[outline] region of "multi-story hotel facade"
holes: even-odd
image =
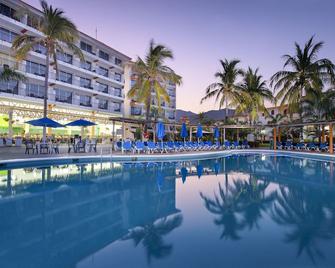
[[[125,94],[124,89],[125,81],[130,78],[125,75],[125,67],[130,60],[129,57],[105,44],[85,34],[80,32],[78,44],[84,55],[85,60],[81,61],[70,51],[66,51],[57,55],[58,61],[58,77],[56,73],[55,65],[51,65],[49,73],[48,104],[48,116],[64,124],[80,118],[84,118],[96,122],[97,126],[90,129],[90,135],[108,136],[112,135],[112,123],[111,118],[123,116],[125,109]],[[8,66],[17,70],[26,76],[27,80],[23,82],[0,82],[0,132],[10,135],[24,135],[41,131],[24,123],[28,120],[42,117],[43,113],[44,82],[45,70],[45,47],[37,46],[30,52],[25,60],[17,62],[14,57],[14,53],[11,47],[16,36],[23,33],[35,36],[43,36],[36,28],[36,18],[42,15],[40,11],[19,0],[0,0],[0,69]],[[80,130],[66,128],[53,133],[70,134]],[[115,132],[122,126],[116,125]]]

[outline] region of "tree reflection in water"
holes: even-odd
[[[335,203],[334,192],[323,189],[311,187],[307,187],[299,184],[286,187],[280,187],[278,196],[272,210],[272,217],[275,222],[281,225],[290,227],[290,231],[286,233],[284,241],[287,243],[296,243],[298,248],[297,251],[297,256],[300,256],[304,251],[308,256],[316,264],[316,258],[325,258],[319,247],[318,243],[324,240],[332,240],[335,236]]]
[[[147,259],[148,263],[152,262],[151,261],[152,257],[158,259],[163,258],[171,254],[173,246],[174,245],[165,243],[163,236],[167,235],[182,224],[182,217],[181,213],[162,218],[155,221],[146,225],[137,227],[129,231],[129,233],[122,239],[125,240],[133,239],[136,248],[141,242],[146,251]]]

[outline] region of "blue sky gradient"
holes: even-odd
[[[303,45],[313,34],[317,40],[326,42],[324,48],[320,53],[320,57],[328,57],[335,62],[335,34],[334,30],[335,20],[335,0],[215,0],[211,1],[199,0],[195,1],[187,0],[132,0],[97,0],[93,1],[67,0],[51,0],[47,2],[62,9],[77,25],[80,30],[94,37],[96,27],[98,31],[98,39],[135,59],[137,55],[143,56],[151,38],[166,45],[174,51],[175,59],[167,64],[183,77],[183,85],[177,88],[177,108],[198,112],[218,108],[212,100],[200,105],[200,100],[204,94],[206,86],[215,81],[213,75],[219,68],[219,59],[227,58],[231,59],[236,58],[241,60],[241,67],[246,68],[250,66],[254,68],[259,67],[261,73],[267,81],[274,72],[281,69],[283,64],[282,55],[288,53],[294,53],[294,41]],[[39,8],[39,0],[28,0],[27,3]]]

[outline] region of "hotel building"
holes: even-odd
[[[124,105],[125,99],[124,85],[127,78],[124,72],[126,64],[130,61],[129,57],[101,42],[85,34],[80,32],[78,44],[84,55],[85,61],[81,60],[68,50],[57,55],[59,73],[57,77],[55,66],[51,63],[49,75],[48,106],[48,116],[62,123],[66,123],[76,119],[83,118],[96,122],[98,126],[90,128],[90,135],[112,136],[112,128],[111,117],[122,117],[125,109]],[[19,0],[0,0],[0,70],[8,66],[18,70],[27,77],[27,81],[21,82],[0,82],[0,133],[6,133],[10,136],[40,133],[41,129],[24,124],[25,121],[42,117],[43,113],[43,108],[45,65],[45,48],[40,45],[35,47],[33,51],[29,52],[26,60],[19,62],[15,61],[13,52],[11,48],[14,38],[18,35],[23,33],[35,36],[42,36],[41,32],[37,30],[37,18],[41,16],[41,11]],[[64,135],[71,135],[80,129],[66,128],[52,132]],[[121,127],[117,125],[114,132]]]

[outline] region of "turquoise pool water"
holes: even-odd
[[[264,155],[244,155],[200,161],[143,163],[110,163],[68,164],[0,170],[0,267],[44,267],[78,268],[129,267],[319,267],[335,267],[335,163],[282,156]]]

